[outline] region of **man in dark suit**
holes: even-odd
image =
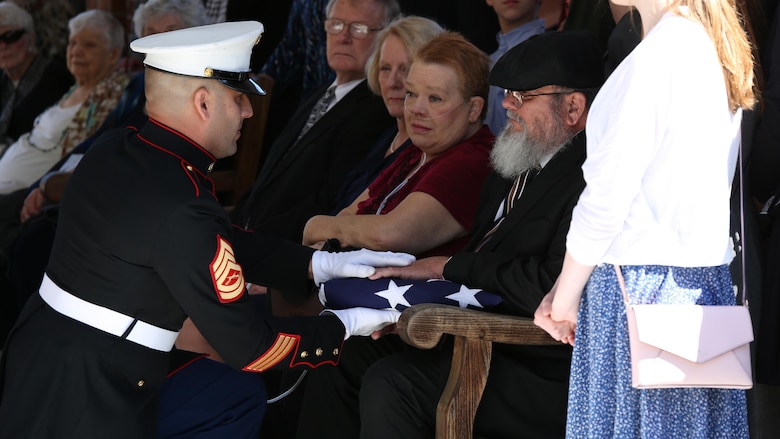
[[[345,175],[362,159],[374,143],[375,139],[393,123],[381,99],[370,92],[365,81],[365,66],[371,51],[376,33],[400,12],[396,0],[331,0],[326,7],[327,56],[329,66],[337,73],[335,82],[316,93],[299,108],[273,143],[251,192],[236,207],[232,219],[236,224],[266,233],[300,242],[305,223],[312,215],[330,213]],[[329,102],[321,102],[332,90],[335,95]],[[325,111],[323,116],[315,115],[320,108]]]
[[[495,312],[531,317],[562,268],[566,237],[573,207],[585,185],[580,167],[585,157],[584,129],[589,105],[603,79],[602,47],[592,34],[582,31],[543,34],[531,38],[507,52],[492,69],[489,83],[508,90],[503,102],[508,121],[491,154],[494,170],[483,187],[473,237],[465,250],[450,257],[424,258],[403,269],[381,269],[373,276],[418,279],[446,279],[503,295],[504,303]],[[320,428],[337,423],[342,432],[360,428],[360,438],[425,438],[433,436],[436,406],[449,371],[451,348],[446,342],[442,349],[397,351],[390,356],[368,340],[353,339],[346,343],[340,366],[331,370],[309,373],[301,419]],[[564,437],[571,349],[567,347],[495,346],[489,379],[475,420],[475,435],[490,437]],[[342,402],[324,407],[320,404],[326,399]]]

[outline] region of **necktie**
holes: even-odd
[[[327,89],[325,93],[313,107],[305,124],[296,140],[296,144],[312,126],[324,116],[327,111],[330,104],[334,98],[336,85],[332,85]]]
[[[532,175],[530,170],[524,171],[524,173],[517,177],[514,183],[510,189],[504,202],[504,207],[502,216],[495,221],[493,227],[488,231],[475,248],[474,252],[478,252],[491,239],[493,235],[498,229],[503,221],[507,216],[509,212],[514,206],[515,202],[519,199]]]

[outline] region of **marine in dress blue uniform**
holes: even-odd
[[[219,154],[231,154],[229,142],[224,150],[205,144],[161,121],[150,96],[149,121],[142,127],[111,131],[97,140],[70,180],[63,197],[57,234],[42,286],[23,309],[3,352],[1,375],[0,428],[1,438],[76,437],[147,438],[156,436],[156,393],[167,373],[169,352],[185,317],[189,316],[229,365],[242,371],[259,372],[273,368],[305,368],[338,363],[346,327],[336,315],[279,319],[262,314],[245,293],[246,281],[283,289],[302,288],[309,282],[310,260],[315,279],[324,269],[310,249],[234,227],[216,198],[209,172]],[[152,75],[176,73],[202,81],[205,94],[212,93],[197,111],[207,112],[221,124],[240,122],[228,105],[241,107],[241,118],[252,116],[246,93],[263,93],[248,77],[249,56],[264,28],[257,21],[212,25],[155,35],[135,41],[130,47],[147,55],[147,96]]]

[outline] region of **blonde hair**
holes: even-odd
[[[416,53],[418,48],[429,41],[444,30],[439,24],[432,20],[427,18],[415,16],[409,16],[405,17],[400,17],[393,21],[377,35],[373,52],[367,63],[367,83],[372,92],[381,96],[381,91],[378,78],[379,74],[379,61],[382,45],[389,36],[393,35],[399,38],[402,42],[409,58],[410,63]]]
[[[729,103],[731,110],[735,111],[740,108],[751,109],[756,103],[756,90],[754,90],[754,62],[751,45],[742,23],[742,19],[736,9],[735,0],[677,0],[672,3],[671,9],[682,16],[701,23],[714,43],[724,72]],[[687,11],[681,10],[681,7],[687,7]]]

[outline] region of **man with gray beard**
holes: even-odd
[[[491,70],[490,83],[507,90],[502,105],[507,111],[507,124],[496,141],[491,156],[494,169],[483,187],[472,239],[463,251],[451,257],[434,257],[421,259],[404,268],[379,269],[374,276],[416,279],[444,279],[501,294],[505,300],[494,312],[530,317],[561,271],[565,248],[565,242],[573,207],[585,185],[580,167],[585,157],[585,123],[590,102],[603,81],[603,51],[595,37],[584,31],[547,32],[531,38],[508,51]],[[568,346],[521,346],[495,345],[489,378],[474,422],[474,435],[482,437],[564,437],[567,391],[571,350]],[[450,349],[435,349],[428,351],[414,350],[384,358],[375,363],[364,376],[360,393],[362,437],[379,438],[389,437],[420,438],[433,436],[436,404],[442,392],[448,373]]]
[[[496,139],[491,154],[491,162],[494,170],[501,176],[507,179],[516,179],[529,169],[538,173],[549,159],[567,146],[574,138],[571,132],[571,128],[565,124],[561,113],[562,98],[554,98],[549,101],[550,109],[549,116],[553,120],[545,132],[530,133],[524,121],[511,109],[506,110],[507,118],[519,122],[523,128],[519,131],[510,124],[506,124]]]

